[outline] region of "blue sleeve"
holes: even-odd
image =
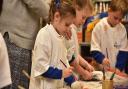
[[[101,52],[97,51],[91,51],[91,55],[97,62],[101,64],[102,62],[105,57]]]
[[[67,85],[71,86],[72,83],[75,82],[75,79],[73,75],[70,76],[66,78],[64,78],[64,82],[65,81]]]
[[[55,79],[61,79],[62,77],[62,70],[61,70],[57,68],[49,67],[49,69],[44,73],[41,75],[44,77]]]
[[[128,59],[128,51],[119,51],[118,56],[117,54],[117,59],[116,68],[117,68],[122,71],[123,70],[124,70],[126,63],[126,62]]]
[[[128,59],[127,57],[125,69],[125,73],[128,74]]]

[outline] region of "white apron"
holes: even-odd
[[[55,30],[52,25],[46,25],[45,27],[40,30],[37,36],[34,48],[32,60],[32,73],[30,82],[30,86],[29,89],[58,89],[63,88],[64,84],[63,77],[61,80],[57,79],[51,79],[39,76],[48,70],[49,66],[55,67],[60,69],[64,69],[65,68],[64,63],[68,68],[69,66],[69,64],[67,58],[67,51],[63,42],[63,37],[58,34]],[[61,62],[62,60],[63,62],[63,63]]]
[[[72,59],[72,55],[74,55],[76,59],[78,57],[79,53],[79,47],[77,35],[77,28],[73,23],[71,26],[71,31],[72,35],[70,40],[66,40],[65,43],[66,47],[68,51],[68,60],[70,61]],[[79,62],[78,58],[77,61],[78,62]]]

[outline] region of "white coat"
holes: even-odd
[[[124,26],[120,23],[114,27],[112,27],[108,24],[107,20],[107,18],[108,17],[104,18],[98,23],[96,25],[92,32],[91,45],[91,51],[98,51],[104,54],[106,58],[107,56],[110,61],[110,66],[114,68],[117,60],[115,59],[117,59],[117,55],[120,49],[120,51],[128,51],[128,43],[126,30]]]
[[[0,35],[0,88],[4,87],[10,84],[11,84],[11,80],[10,69],[8,55],[7,49],[3,38],[1,34]]]
[[[66,40],[65,43],[66,46],[68,51],[68,60],[70,61],[72,57],[72,55],[74,55],[76,59],[78,57],[79,53],[79,47],[77,35],[77,29],[78,29],[73,23],[71,26],[71,31],[72,35],[70,40]],[[77,61],[78,62],[79,62],[78,58]]]
[[[37,36],[33,52],[32,63],[32,72],[31,76],[30,85],[29,89],[58,89],[63,87],[64,85],[64,83],[63,78],[59,80],[55,79],[45,78],[47,77],[42,77],[39,75],[41,75],[47,71],[50,66],[55,67],[60,69],[64,69],[66,67],[62,64],[64,63],[68,68],[69,64],[67,58],[67,51],[63,42],[64,42],[64,38],[57,33],[52,25],[46,25],[45,27],[40,30]],[[63,63],[61,63],[60,59],[61,61],[62,59]]]

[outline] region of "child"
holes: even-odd
[[[105,69],[109,69],[111,67],[112,69],[115,68],[121,71],[123,71],[126,63],[126,59],[128,59],[128,43],[126,31],[125,27],[121,23],[121,21],[124,16],[127,12],[127,5],[126,0],[112,0],[109,7],[108,13],[108,17],[104,18],[98,23],[96,25],[92,33],[91,47],[91,51],[92,55],[97,62],[101,64],[102,64]]]
[[[48,24],[43,28],[40,30],[37,36],[34,48],[32,62],[32,72],[29,89],[56,89],[63,88],[64,86],[64,79],[67,83],[67,84],[71,85],[74,81],[75,80],[72,74],[73,67],[70,67],[67,58],[67,51],[63,42],[64,42],[63,39],[64,39],[63,35],[65,31],[70,29],[70,25],[72,24],[72,20],[74,19],[76,14],[75,10],[72,5],[72,2],[67,0],[52,0],[51,4],[50,13],[50,17],[49,15],[50,20],[50,24]]]
[[[80,76],[83,76],[81,77],[85,80],[90,80],[92,77],[92,73],[90,73],[94,70],[92,66],[88,63],[86,62],[88,61],[84,61],[86,60],[82,58],[79,53],[79,47],[77,35],[77,31],[80,26],[82,26],[86,19],[86,18],[90,16],[93,10],[92,4],[91,0],[76,0],[74,1],[75,5],[76,13],[76,17],[71,26],[72,30],[71,28],[72,37],[71,35],[71,40],[68,40],[68,42],[66,42],[66,45],[68,49],[68,59],[70,60],[70,64],[75,68],[76,72],[78,72]],[[74,54],[74,57],[72,57],[72,54]]]

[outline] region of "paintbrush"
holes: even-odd
[[[66,64],[60,59],[61,63],[67,68]]]
[[[103,71],[102,69],[103,75],[103,79],[104,81],[106,77],[105,76],[105,70],[103,65]]]
[[[107,59],[109,59],[108,50],[106,47],[106,55]],[[110,64],[106,65],[110,68]]]
[[[66,67],[64,68],[68,68],[64,62],[60,59],[60,62]],[[75,76],[74,77],[76,81],[77,80],[79,79]],[[75,74],[73,73],[74,76]]]
[[[115,72],[111,75],[110,80],[114,80],[113,79],[115,75]]]
[[[111,75],[110,80],[114,80],[113,79],[116,73],[116,69],[115,68],[115,72]]]
[[[107,47],[106,50],[106,57],[109,59]]]

